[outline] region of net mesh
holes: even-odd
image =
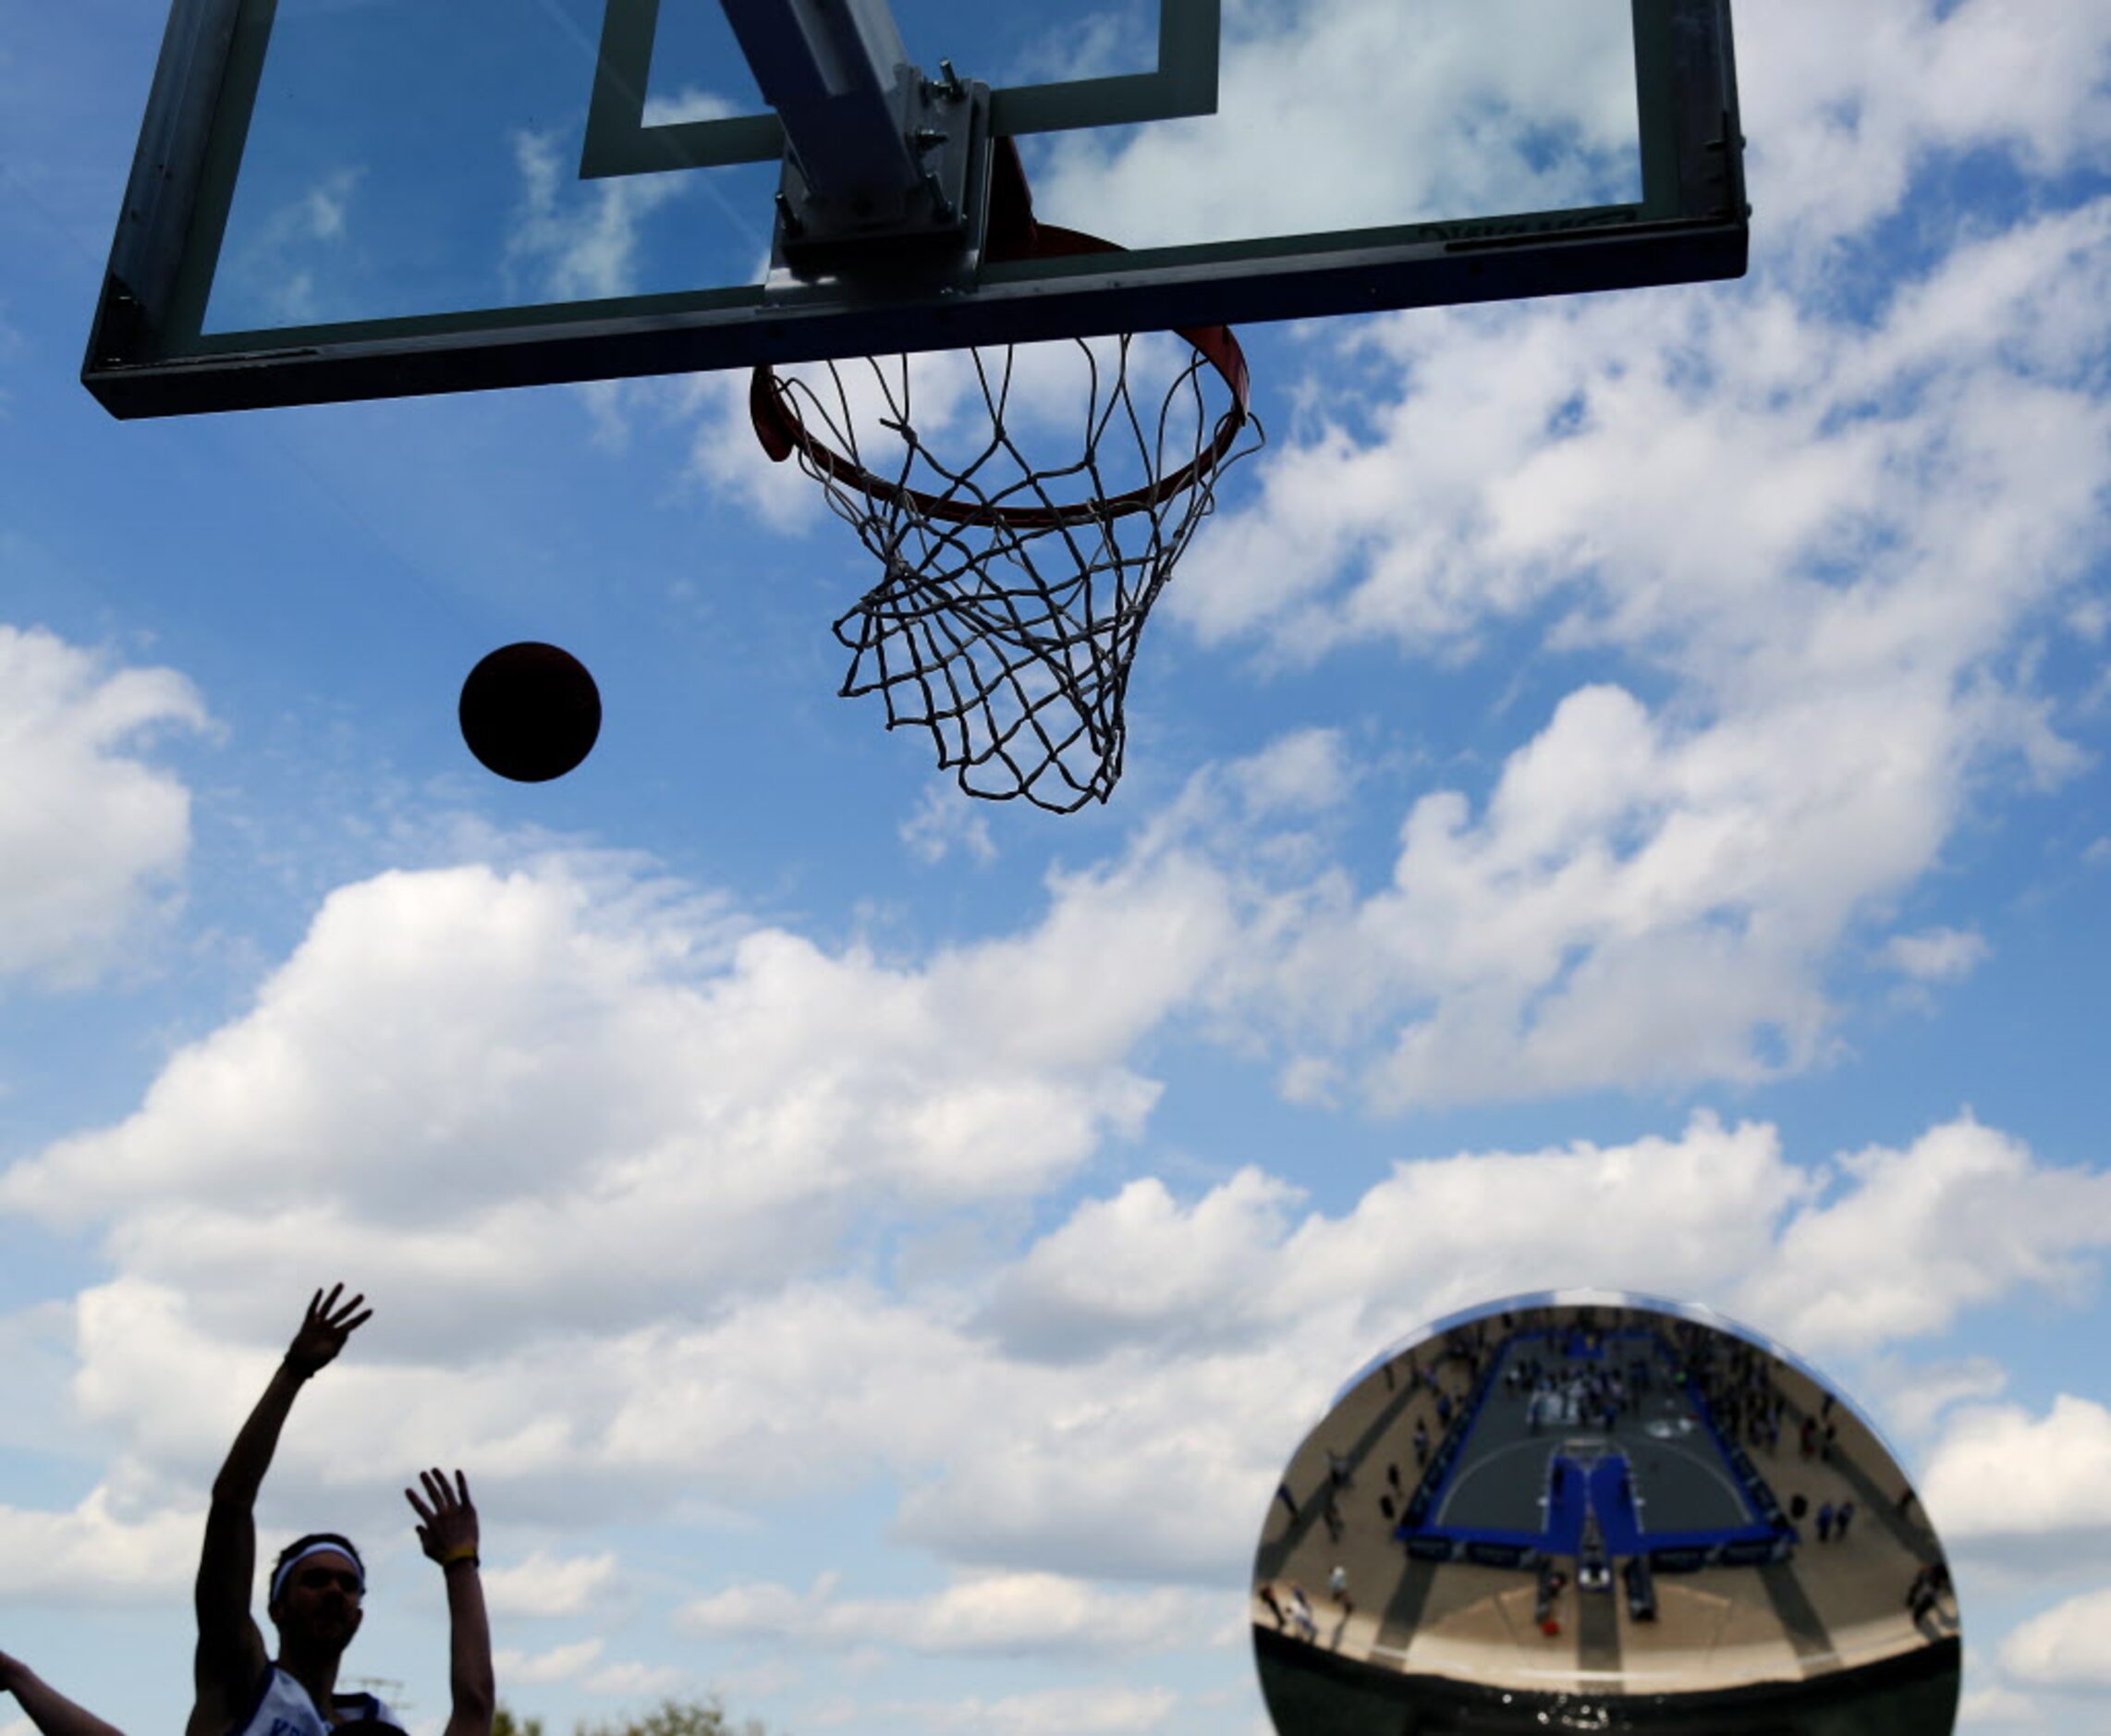
[[[798,431],[796,455],[880,564],[883,577],[834,626],[851,660],[840,693],[883,696],[888,727],[922,727],[967,793],[1067,813],[1109,797],[1123,770],[1127,683],[1146,617],[1199,525],[1214,508],[1217,478],[1263,443],[1263,433],[1215,364],[1170,334],[818,364],[794,373],[765,376]],[[1061,440],[1068,455],[1057,463],[1037,463],[1028,450]],[[962,420],[976,422],[971,450],[960,460]],[[956,448],[949,463],[918,422]]]

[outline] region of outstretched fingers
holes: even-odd
[[[478,1536],[478,1520],[463,1472],[457,1470],[452,1487],[443,1471],[435,1468],[419,1473],[424,1496],[408,1487],[403,1492],[420,1520],[416,1532],[427,1554],[438,1559],[451,1548],[466,1547],[473,1551]]]
[[[318,1289],[312,1295],[288,1352],[288,1361],[303,1377],[323,1368],[341,1351],[350,1334],[372,1316],[372,1310],[365,1308],[363,1292],[345,1299],[343,1283],[337,1283],[325,1292]]]
[[[325,1305],[325,1323],[332,1330],[347,1335],[372,1316],[373,1310],[360,1308],[365,1300],[362,1292],[353,1296],[339,1308]],[[334,1304],[336,1292],[342,1289],[341,1285],[333,1290],[332,1300]]]

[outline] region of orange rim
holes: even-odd
[[[1241,348],[1228,326],[1181,327],[1175,333],[1215,370],[1231,393],[1234,407],[1219,419],[1212,443],[1176,472],[1117,495],[1065,507],[976,503],[929,494],[877,476],[813,435],[792,405],[787,386],[766,363],[756,367],[751,377],[749,409],[758,439],[773,460],[782,462],[799,451],[819,471],[872,499],[910,507],[930,520],[1035,530],[1097,521],[1148,509],[1188,490],[1223,460],[1249,420],[1250,373]],[[1031,222],[1031,237],[1020,252],[1029,257],[1057,257],[1123,251],[1117,245],[1080,232]]]

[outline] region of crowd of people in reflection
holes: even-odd
[[[1624,1366],[1602,1362],[1548,1362],[1538,1355],[1514,1356],[1506,1365],[1502,1383],[1507,1395],[1525,1398],[1527,1429],[1534,1435],[1550,1426],[1615,1432],[1621,1418],[1653,1389],[1653,1377],[1646,1356],[1634,1356]]]

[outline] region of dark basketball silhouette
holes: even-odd
[[[564,776],[583,762],[597,740],[601,722],[600,696],[591,675],[577,659],[555,645],[524,641],[491,652],[472,669],[462,688],[458,710],[460,732],[473,755],[493,773],[518,782],[542,782]]]

